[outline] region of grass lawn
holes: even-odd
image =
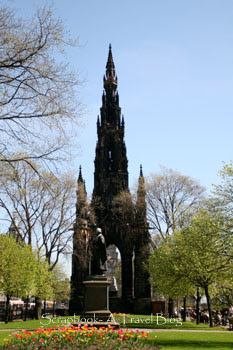
[[[4,343],[6,343],[2,340],[8,338],[8,335],[12,333],[8,331],[1,331],[0,334],[0,346]]]
[[[197,326],[195,322],[187,321],[185,323],[181,322],[183,324],[181,324],[176,320],[178,319],[166,319],[166,324],[163,318],[158,318],[157,320],[157,316],[153,316],[151,321],[151,316],[130,315],[124,319],[122,318],[117,318],[118,322],[119,322],[119,320],[121,325],[127,328],[140,328],[163,329],[176,329],[183,330],[181,329],[194,330],[222,330],[220,331],[227,330],[223,327],[219,326],[215,326],[214,328],[210,328],[208,324],[204,324],[202,323],[198,325]]]
[[[216,349],[223,350],[233,350],[233,333],[209,333],[201,332],[203,333],[185,332],[171,332],[151,332],[150,335],[153,341],[154,335],[158,337],[152,342],[161,348],[161,350],[212,350]]]
[[[29,320],[25,322],[23,321],[16,321],[10,322],[6,324],[5,323],[0,324],[0,330],[3,329],[34,329],[38,328],[42,326],[40,322],[40,320]],[[1,334],[3,332],[0,332],[0,336]]]
[[[215,327],[211,328],[206,324],[201,324],[197,325],[193,322],[188,321],[180,325],[177,324],[177,320],[172,320],[172,324],[167,318],[166,323],[163,318],[157,319],[157,316],[153,316],[151,319],[151,316],[139,315],[127,315],[126,317],[114,316],[115,321],[120,323],[121,327],[130,328],[140,328],[163,329],[176,329],[183,330],[181,329],[194,330],[227,330],[220,326]],[[55,326],[60,326],[66,324],[73,323],[74,318],[72,317],[62,317],[47,319],[22,321],[18,321],[10,322],[7,324],[0,324],[0,329],[35,329],[41,327],[47,328]],[[76,316],[78,321],[79,316]]]

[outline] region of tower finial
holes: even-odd
[[[140,164],[140,177],[144,177],[143,176],[142,164]]]
[[[79,173],[78,182],[82,182],[83,183],[82,171],[81,164],[79,168]]]
[[[112,48],[110,43],[109,45],[108,60],[107,59],[106,70],[106,76],[107,78],[111,77],[113,80],[115,76],[115,67],[112,54]]]

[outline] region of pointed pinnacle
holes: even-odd
[[[78,181],[83,182],[82,171],[81,165],[80,164],[79,170],[79,174]]]
[[[107,69],[111,68],[115,68],[113,60],[111,45],[110,43],[109,48],[109,50],[107,63],[106,67]]]
[[[143,176],[142,164],[140,164],[140,177],[144,177]]]

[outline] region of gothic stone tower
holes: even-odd
[[[100,110],[100,116],[97,120],[97,132],[98,138],[96,148],[94,180],[94,187],[92,199],[92,204],[95,214],[95,225],[101,228],[106,240],[106,245],[115,245],[119,250],[121,255],[122,277],[122,295],[118,311],[127,312],[140,312],[144,309],[135,308],[137,301],[146,298],[150,298],[150,286],[148,281],[149,277],[142,264],[149,256],[149,244],[150,240],[146,218],[146,209],[144,179],[141,167],[138,183],[137,200],[136,205],[133,205],[128,186],[128,163],[124,138],[124,119],[121,115],[121,109],[119,105],[119,96],[117,90],[117,78],[110,45],[104,80],[104,90],[102,98],[102,106]],[[90,261],[91,253],[88,249],[94,230],[90,222],[86,197],[85,183],[80,169],[78,181],[76,213],[76,221],[74,227],[72,264],[72,275],[71,280],[72,288],[70,306],[70,312],[78,314],[82,310],[83,294],[83,282],[90,272]]]
[[[93,198],[92,202],[95,209],[97,224],[102,230],[105,237],[107,246],[111,244],[116,245],[119,250],[121,255],[122,271],[122,300],[126,301],[125,305],[130,305],[134,298],[146,298],[150,297],[150,288],[148,280],[148,275],[143,266],[143,262],[149,255],[149,238],[148,225],[146,219],[146,210],[144,181],[142,169],[140,169],[139,183],[137,196],[136,213],[135,218],[129,217],[126,221],[126,214],[127,210],[124,206],[121,212],[119,201],[116,204],[116,198],[125,193],[121,196],[130,198],[128,183],[128,162],[126,154],[126,148],[124,140],[124,117],[121,117],[121,109],[119,106],[119,96],[117,90],[117,78],[110,45],[104,80],[104,91],[102,97],[102,106],[100,110],[101,119],[97,118],[97,133],[98,137],[96,149]]]

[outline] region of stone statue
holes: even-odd
[[[103,275],[107,268],[106,264],[107,260],[106,246],[104,234],[103,236],[102,231],[99,227],[96,230],[96,236],[93,241],[93,255],[92,274],[95,275]]]

